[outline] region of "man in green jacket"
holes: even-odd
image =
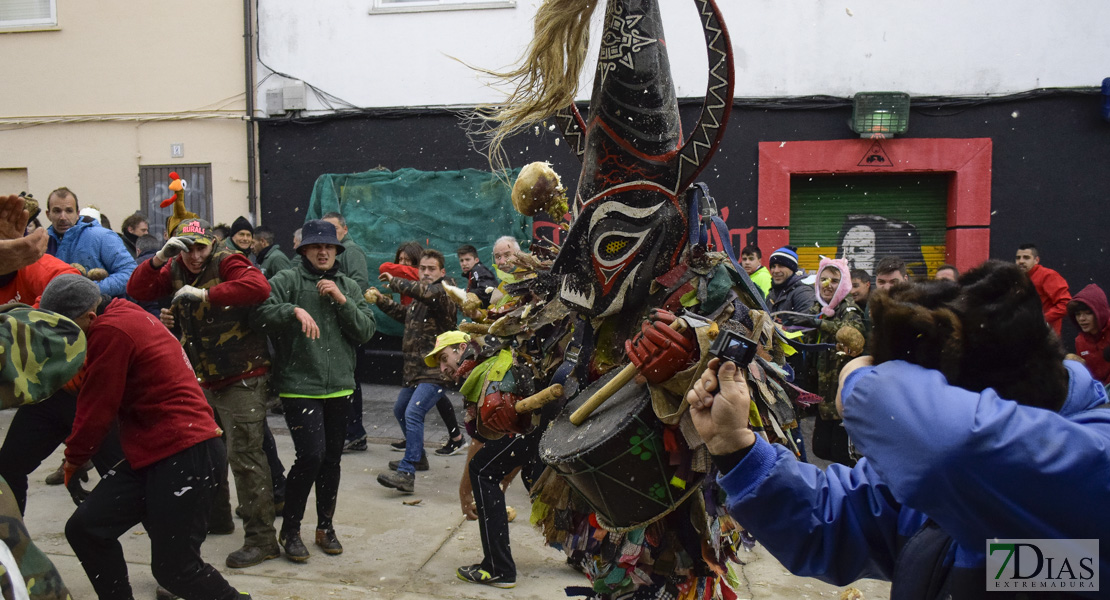
[[[357,386],[354,375],[356,347],[370,339],[375,329],[374,317],[356,282],[339,272],[336,256],[345,251],[336,235],[334,226],[321,219],[304,224],[302,244],[296,249],[303,259],[296,267],[282,271],[271,279],[271,296],[251,314],[250,327],[269,336],[275,347],[273,384],[282,400],[286,420],[296,448],[296,458],[286,481],[286,498],[279,541],[290,561],[303,562],[310,556],[299,535],[309,493],[315,485],[317,524],[315,542],[326,554],[340,554],[343,549],[334,532],[333,520],[340,480],[340,466],[350,398]]]
[[[292,261],[284,254],[279,245],[274,243],[274,232],[270,227],[263,225],[255,228],[252,246],[255,256],[256,263],[265,276],[270,279],[279,272],[293,266]]]

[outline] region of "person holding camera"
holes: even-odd
[[[864,577],[893,581],[891,598],[977,598],[985,594],[985,548],[989,539],[1110,539],[1110,521],[1098,517],[1110,502],[1110,412],[1106,390],[1077,362],[1067,361],[1057,338],[1044,322],[1039,295],[1017,266],[993,260],[963,275],[957,283],[936,280],[876,293],[872,298],[872,356],[856,358],[842,369],[837,405],[849,434],[864,455],[852,469],[835,463],[824,469],[797,461],[786,448],[763,441],[748,428],[750,394],[744,374],[732,364],[713,360],[687,395],[692,420],[719,470],[717,481],[726,492],[728,512],[793,573],[843,585]],[[1110,563],[1102,552],[1098,566],[1106,573]]]
[[[181,328],[184,349],[227,437],[227,462],[235,478],[239,505],[244,518],[245,545],[228,555],[226,565],[233,568],[244,568],[281,556],[275,528],[275,498],[269,465],[263,446],[266,423],[267,377],[271,361],[265,336],[251,329],[246,321],[253,308],[270,298],[271,286],[260,270],[253,266],[245,255],[214,247],[215,237],[208,222],[198,218],[182,221],[160,251],[136,269],[126,288],[129,295],[139,301],[150,301],[172,294],[174,322]],[[234,531],[225,469],[215,501],[210,532],[224,534]]]

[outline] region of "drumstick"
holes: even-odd
[[[529,397],[517,402],[514,406],[517,413],[531,412],[540,408],[548,403],[561,397],[563,393],[563,386],[560,384],[554,384]]]
[[[634,379],[639,372],[633,363],[625,367],[611,380],[591,397],[570,416],[570,422],[576,426],[580,426],[595,410],[618,390]],[[677,332],[683,332],[688,327],[684,320],[677,318],[669,326]]]

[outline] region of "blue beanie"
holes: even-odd
[[[783,266],[795,272],[799,269],[799,261],[797,253],[792,247],[787,246],[777,249],[770,257],[768,266],[772,267],[778,264]]]

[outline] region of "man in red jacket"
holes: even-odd
[[[1015,262],[1027,273],[1040,297],[1045,319],[1058,335],[1061,333],[1062,320],[1067,311],[1067,305],[1071,298],[1067,282],[1059,273],[1051,269],[1040,265],[1039,250],[1032,244],[1022,244],[1017,250]]]
[[[1081,290],[1067,306],[1067,314],[1079,331],[1075,341],[1076,353],[1082,358],[1093,377],[1105,385],[1110,385],[1110,307],[1105,292],[1095,284],[1089,284]]]
[[[133,598],[119,536],[141,521],[151,541],[152,573],[160,584],[181,598],[228,600],[250,597],[235,590],[200,556],[214,484],[216,465],[222,452],[219,439],[220,431],[188,361],[174,337],[158,320],[136,305],[123,299],[112,300],[99,315],[100,292],[95,283],[78,275],[60,275],[44,291],[41,306],[73,319],[87,335],[86,381],[78,398],[76,416],[65,454],[66,484],[78,501],[84,495],[73,474],[95,454],[117,417],[125,460],[116,465],[84,499],[66,525],[67,538],[101,600],[125,600]]]
[[[215,238],[208,223],[200,219],[189,219],[181,222],[160,251],[135,269],[126,289],[129,295],[139,301],[150,301],[173,293],[173,319],[182,332],[182,344],[209,401],[227,435],[227,462],[234,476],[245,532],[244,546],[228,555],[225,564],[233,568],[249,567],[281,556],[274,525],[276,504],[270,460],[265,453],[267,382],[270,359],[266,338],[249,327],[246,320],[252,310],[269,297],[271,289],[266,277],[242,254],[214,246]],[[230,533],[233,529],[225,471],[216,500],[211,533]]]

